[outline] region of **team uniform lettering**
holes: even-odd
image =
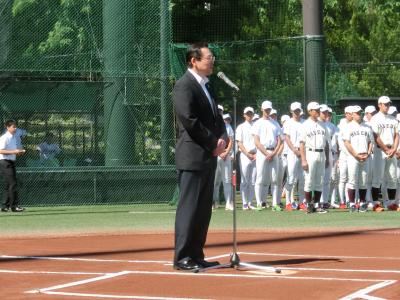
[[[323,135],[321,136],[325,135],[325,130],[314,130],[312,131],[307,133],[307,137],[311,138],[311,137],[319,135]]]

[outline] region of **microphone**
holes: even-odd
[[[217,75],[217,77],[221,79],[229,86],[236,91],[239,91],[239,87],[234,84],[223,72],[218,72]]]

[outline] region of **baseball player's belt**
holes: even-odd
[[[268,147],[270,148],[266,148],[266,150],[272,151],[276,149],[274,148]]]
[[[306,150],[314,152],[322,152],[325,150],[323,149],[315,149],[309,148]]]
[[[392,145],[384,145],[389,149],[393,148],[392,147]],[[378,144],[377,147],[381,149],[381,148]]]

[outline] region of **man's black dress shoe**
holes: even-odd
[[[186,258],[188,259],[182,260],[174,264],[174,269],[178,270],[187,271],[195,271],[203,268],[203,266],[197,263],[197,262],[190,258]]]
[[[1,212],[8,212],[9,210],[9,208],[7,207],[2,207],[1,210]]]
[[[203,259],[196,259],[195,261],[204,268],[214,267],[219,265],[221,264],[217,261],[210,261],[210,262]]]
[[[12,212],[23,212],[25,209],[21,207],[18,206],[16,207],[11,208]]]

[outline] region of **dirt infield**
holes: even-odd
[[[0,238],[0,297],[7,300],[16,299],[400,299],[400,230],[390,229],[380,230],[309,232],[239,232],[238,237],[238,253],[243,264],[239,269],[227,268],[198,273],[186,273],[173,270],[171,264],[173,253],[173,233],[110,234],[81,236]],[[220,232],[210,232],[206,251],[207,257],[227,263],[232,249],[232,233]],[[278,274],[271,271],[271,267],[281,268],[282,273]]]

